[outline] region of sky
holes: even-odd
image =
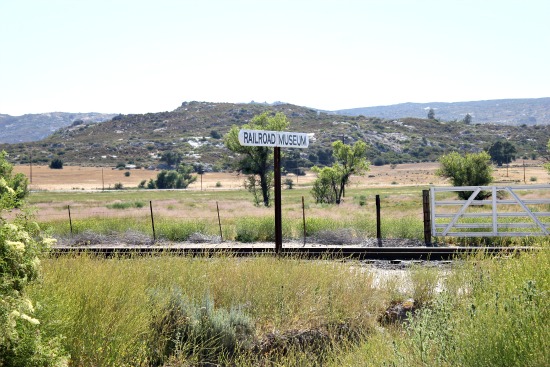
[[[183,101],[198,101],[239,103],[280,101],[326,110],[408,103],[451,102],[514,98],[550,97],[550,0],[195,0],[0,0],[0,114],[20,115],[30,113],[61,112],[143,113],[175,110]]]

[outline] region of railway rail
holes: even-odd
[[[541,250],[537,247],[367,247],[325,246],[306,246],[302,247],[284,247],[279,255],[281,256],[312,259],[344,259],[367,260],[431,260],[435,261],[450,260],[479,253],[490,255],[512,255],[522,252]],[[276,255],[275,248],[271,246],[229,246],[219,245],[194,245],[116,246],[91,245],[78,247],[70,246],[55,246],[50,253],[54,256],[91,254],[105,257],[169,255],[178,256],[214,256],[218,255],[239,256]]]

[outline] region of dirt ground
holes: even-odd
[[[51,169],[46,166],[32,166],[32,182],[30,186],[31,190],[97,190],[113,188],[116,183],[122,183],[125,188],[136,188],[141,181],[156,178],[158,171],[141,169],[127,170],[93,167],[79,167],[65,166],[62,170]],[[353,176],[350,184],[354,187],[384,186],[439,185],[447,185],[447,181],[435,175],[435,171],[439,167],[438,163],[418,163],[416,164],[399,164],[393,168],[388,165],[380,166],[371,166],[370,171],[363,176]],[[526,184],[546,184],[550,182],[550,176],[542,166],[542,162],[526,160],[524,166],[522,161],[516,161],[508,167],[496,168],[493,175],[495,183]],[[196,182],[189,186],[190,190],[222,190],[242,188],[245,176],[234,173],[206,173],[198,177]],[[289,175],[281,179],[291,178],[298,187],[311,185],[316,177],[314,173],[309,172],[304,176]],[[27,166],[14,166],[14,172],[26,174],[31,179],[31,168]],[[130,172],[129,177],[125,176],[125,172]]]

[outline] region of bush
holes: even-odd
[[[373,160],[373,164],[376,166],[383,166],[385,163],[384,159],[382,157],[378,157]]]
[[[57,157],[50,162],[49,167],[51,169],[62,169],[63,167],[63,161]]]
[[[124,189],[123,184],[119,182],[120,183],[115,183],[114,188],[116,190],[122,190]]]
[[[35,311],[33,303],[27,296],[27,286],[37,280],[40,274],[40,263],[39,256],[49,248],[56,240],[41,237],[40,229],[29,213],[24,211],[20,214],[10,223],[1,216],[4,210],[10,210],[22,204],[22,198],[18,199],[18,189],[13,186],[14,182],[11,176],[12,166],[5,161],[5,154],[1,152],[0,157],[0,331],[0,366],[52,366],[66,363],[66,359],[63,355],[58,338],[43,339],[40,330],[40,322],[35,316]]]
[[[285,179],[284,183],[287,187],[288,190],[293,189],[294,182],[293,181],[291,178],[286,178],[288,179]]]
[[[130,177],[131,173],[130,171],[126,171],[124,174],[125,177]]]
[[[153,321],[152,328],[154,336],[153,340],[158,342],[150,348],[158,354],[154,358],[157,364],[165,363],[172,357],[179,360],[191,357],[201,363],[219,363],[220,359],[233,356],[239,352],[251,349],[254,344],[255,330],[253,320],[236,307],[229,310],[220,308],[216,309],[212,297],[205,296],[202,303],[198,305],[187,298],[180,289],[175,289],[164,311],[158,319]]]

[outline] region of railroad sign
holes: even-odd
[[[309,136],[305,133],[275,131],[253,130],[247,130],[243,129],[239,131],[238,139],[241,145],[246,146],[263,146],[272,147],[295,148],[307,148],[309,145]]]
[[[244,146],[259,146],[274,147],[274,176],[275,206],[275,253],[280,254],[282,250],[282,221],[281,198],[281,183],[280,160],[280,148],[307,148],[309,145],[309,136],[305,133],[274,131],[240,129],[238,137],[240,144]]]

